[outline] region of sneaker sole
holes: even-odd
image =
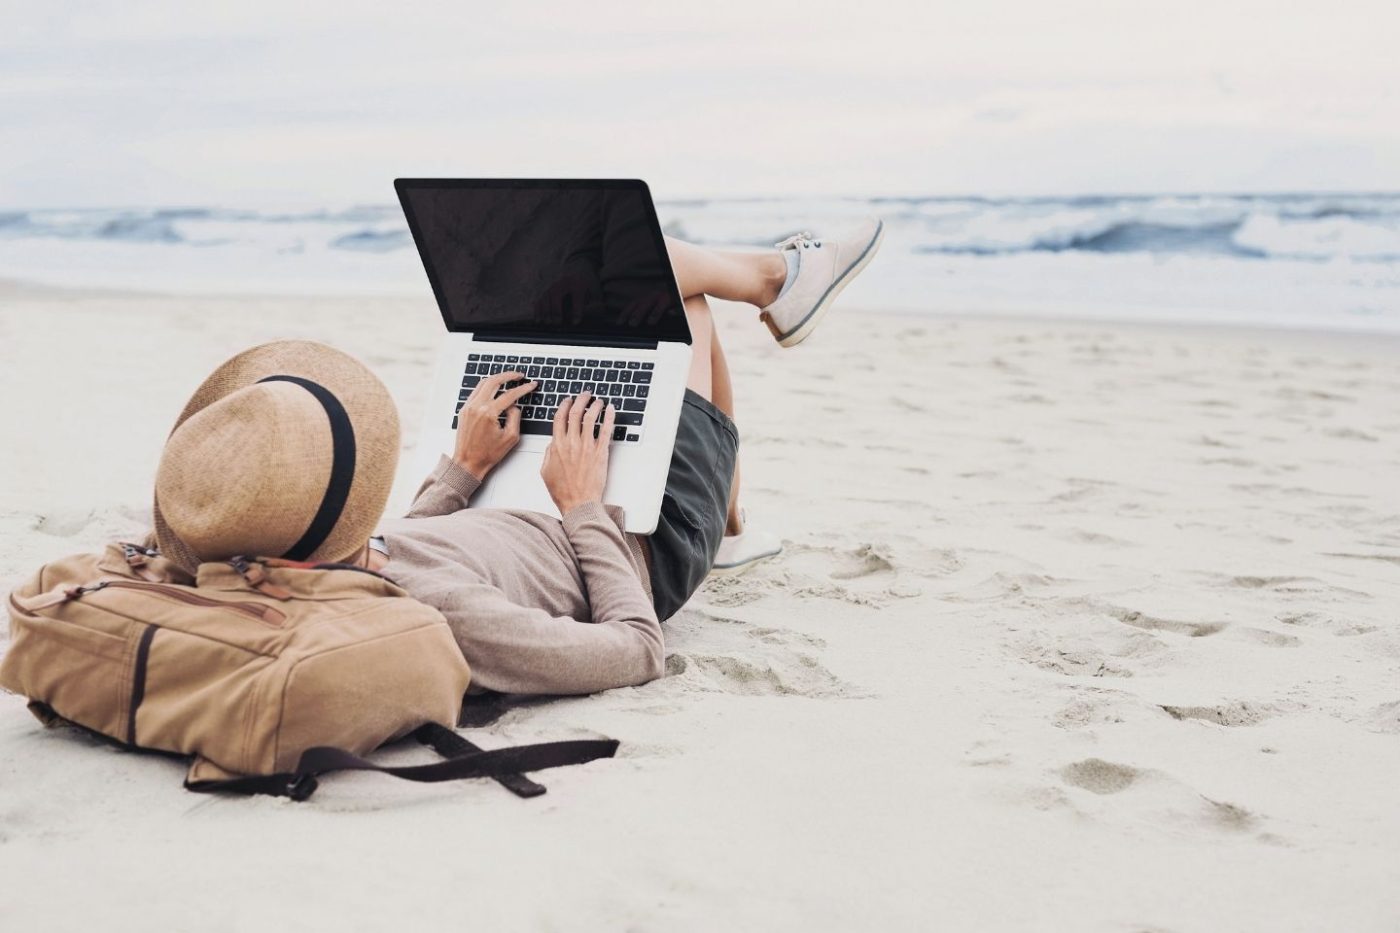
[[[808,315],[795,328],[784,334],[766,311],[759,316],[781,346],[787,348],[799,344],[813,331],[831,304],[852,278],[866,267],[878,251],[885,233],[882,219],[878,220],[876,233],[859,258],[831,284]]]

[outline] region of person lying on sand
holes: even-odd
[[[713,570],[739,571],[782,550],[776,537],[745,526],[739,495],[733,387],[706,296],[754,304],[779,343],[791,347],[807,337],[840,289],[869,262],[880,242],[884,226],[873,218],[839,240],[797,235],[764,252],[720,252],[669,238],[667,244],[691,330],[693,358],[658,525],[648,537],[625,534],[620,509],[602,504],[615,411],[583,393],[560,404],[540,473],[562,519],[532,511],[469,508],[473,492],[520,440],[518,399],[535,387],[520,372],[503,372],[482,380],[461,410],[455,448],[421,485],[406,517],[380,522],[378,533],[366,541],[376,510],[351,549],[319,547],[311,557],[348,562],[382,574],[445,616],[472,671],[473,690],[535,694],[579,694],[647,682],[663,674],[662,621],[675,614]],[[186,539],[211,514],[209,499],[221,486],[206,471],[163,471],[157,482],[157,541],[179,545],[166,520]],[[247,351],[276,357],[275,375],[248,381],[316,382],[296,370],[295,343]],[[226,546],[205,545],[181,564],[235,557],[231,538],[203,530],[200,541],[229,540]],[[322,346],[317,348],[345,359],[379,389],[373,404],[390,407],[379,422],[396,421],[388,395],[362,365]],[[241,416],[239,429],[268,433],[280,427],[272,419]],[[304,494],[322,500],[313,482]],[[361,407],[347,401],[352,422]]]

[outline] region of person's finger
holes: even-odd
[[[506,391],[492,401],[492,407],[498,414],[513,406],[523,396],[535,390],[537,382],[529,381]]]
[[[522,417],[522,413],[519,407],[512,407],[506,414],[506,422],[505,429],[507,434],[514,438],[519,436]]]
[[[569,412],[567,428],[568,433],[572,435],[580,434],[581,428],[581,420],[591,397],[589,392],[585,391],[581,393],[575,398],[574,403]]]
[[[554,438],[562,438],[566,432],[568,416],[574,401],[572,397],[566,397],[561,400],[554,416],[552,434]]]
[[[584,437],[590,441],[595,441],[594,429],[600,415],[606,405],[606,400],[594,398],[587,409],[582,419],[581,429]]]
[[[599,436],[598,441],[604,453],[608,450],[608,446],[611,440],[616,418],[616,408],[612,405],[607,405],[603,418],[601,431]]]
[[[482,398],[489,399],[493,397],[501,385],[514,379],[523,378],[523,374],[515,371],[503,371],[503,372],[488,376],[482,379],[469,396],[472,401]]]

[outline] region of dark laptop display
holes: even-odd
[[[643,182],[477,181],[398,179],[395,186],[448,330],[508,339],[605,340],[623,345],[667,341],[690,342],[689,330],[649,193]]]

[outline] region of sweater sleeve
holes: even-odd
[[[481,483],[481,479],[463,468],[448,456],[442,455],[437,466],[421,485],[406,516],[416,518],[447,514],[467,508],[469,500]]]
[[[664,669],[663,635],[655,611],[627,557],[627,547],[619,527],[601,505],[594,503],[575,508],[564,519],[564,528],[581,564],[593,619],[580,620],[512,603],[501,590],[485,581],[463,585],[444,576],[422,582],[414,595],[442,611],[472,671],[473,685],[505,693],[548,694],[584,694],[617,687],[638,685],[660,677]]]

